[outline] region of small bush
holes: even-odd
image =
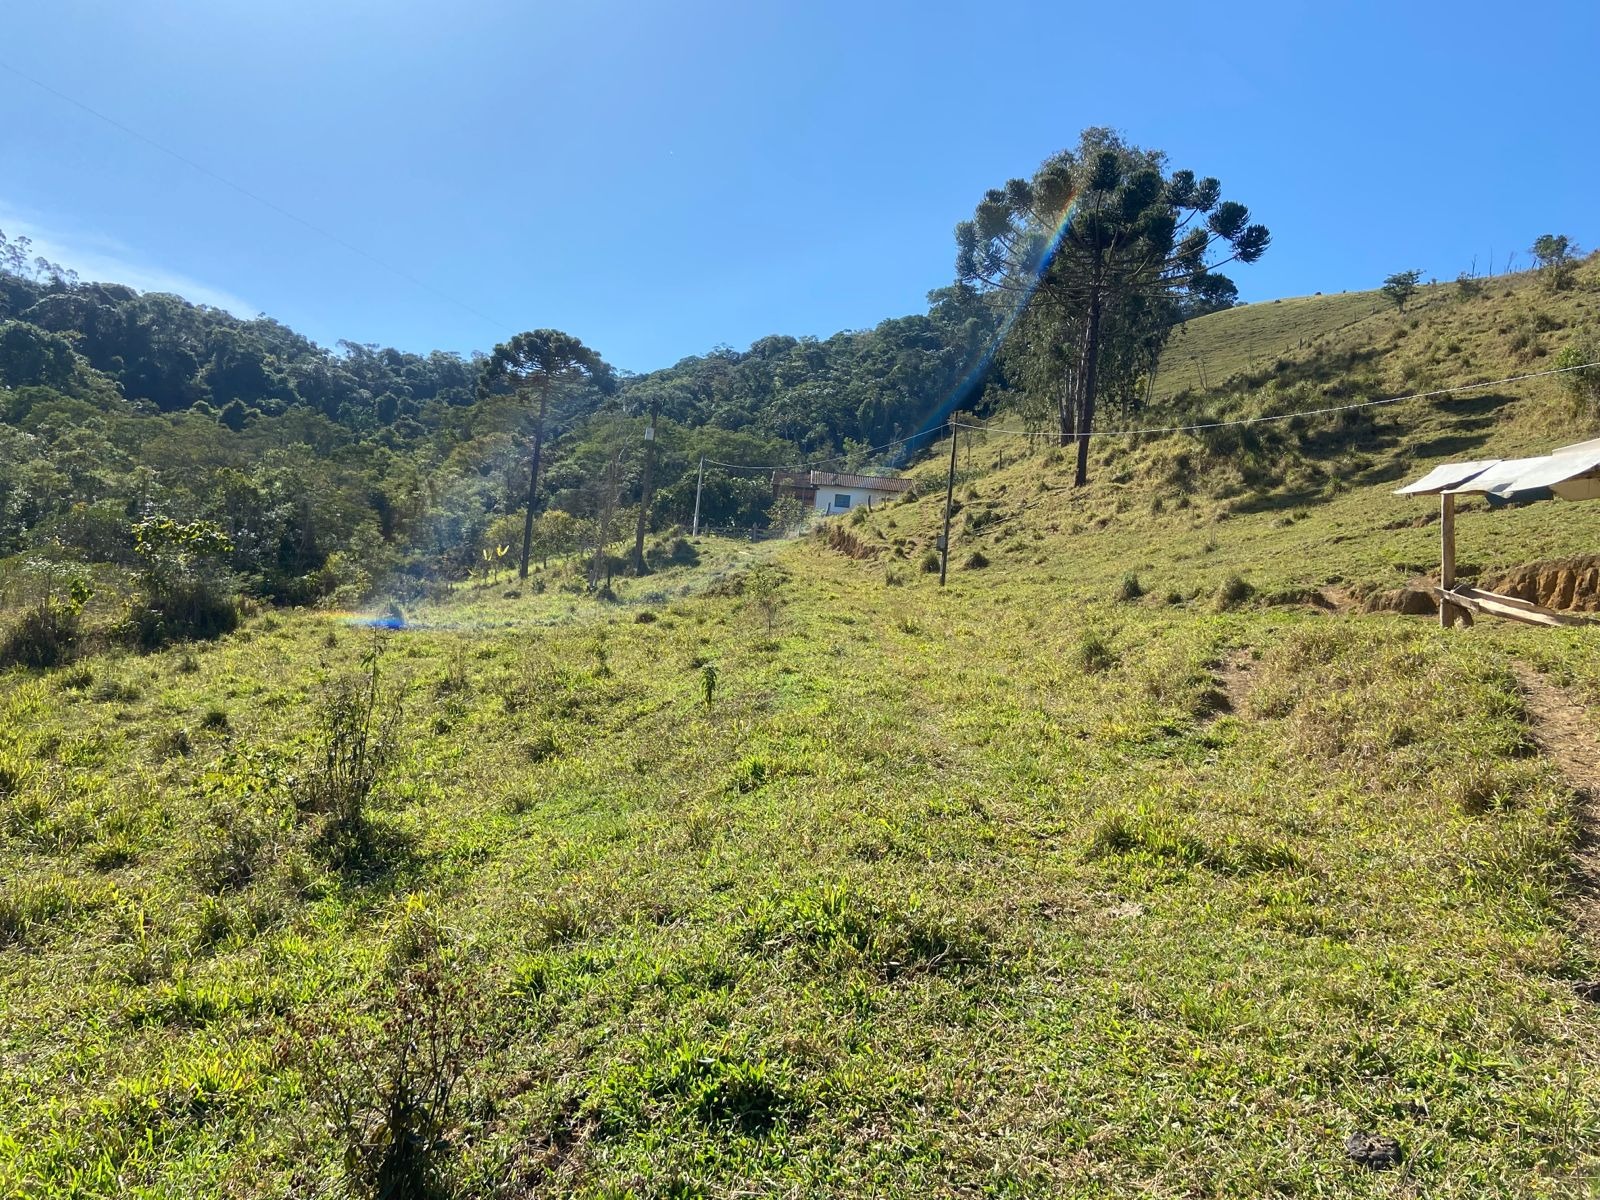
[[[172,641],[217,638],[236,629],[240,618],[240,605],[234,600],[223,563],[234,547],[220,527],[206,520],[182,524],[162,515],[144,519],[133,526],[136,551],[144,564],[140,573],[142,595],[130,608],[118,631],[126,642],[144,650],[155,650]]]
[[[1555,366],[1566,371],[1559,379],[1564,389],[1576,407],[1590,411],[1600,410],[1600,366],[1581,369],[1586,363],[1600,362],[1600,338],[1589,335],[1579,337],[1562,350],[1555,360]]]
[[[1078,667],[1085,672],[1093,674],[1103,673],[1116,665],[1118,657],[1110,641],[1098,630],[1089,630],[1082,633],[1074,652],[1074,659]]]
[[[1226,611],[1238,607],[1248,601],[1255,592],[1255,588],[1237,574],[1232,574],[1219,587],[1215,597],[1215,605],[1218,611]]]
[[[933,549],[929,549],[924,555],[920,563],[920,567],[923,573],[930,574],[935,574],[939,572],[941,562],[939,553]]]
[[[375,1001],[363,1019],[341,1021],[329,1032],[335,1016],[323,1010],[295,1020],[287,1056],[299,1071],[311,1109],[320,1120],[310,1142],[333,1132],[341,1144],[349,1193],[372,1200],[442,1197],[450,1193],[448,1176],[456,1131],[465,1107],[458,1098],[471,1065],[487,1051],[481,997],[467,977],[436,954],[406,971],[391,994]]]
[[[240,614],[233,600],[208,581],[195,581],[149,596],[129,610],[119,630],[124,640],[142,650],[152,651],[175,641],[192,640],[212,640],[237,629]]]
[[[325,816],[321,839],[325,851],[335,866],[350,867],[369,861],[375,848],[369,808],[376,790],[397,750],[402,707],[399,697],[385,693],[380,686],[380,663],[384,643],[375,641],[364,673],[337,679],[328,686],[317,714],[321,742],[319,757],[309,777],[304,806]]]
[[[215,732],[227,732],[230,728],[230,719],[226,709],[214,704],[207,707],[201,717],[200,722],[202,728]]]
[[[188,756],[192,751],[193,746],[191,736],[187,728],[182,726],[176,726],[159,733],[153,740],[152,747],[158,757],[165,759]]]
[[[80,608],[75,604],[46,599],[25,611],[21,617],[0,636],[0,668],[20,666],[32,669],[49,669],[68,662],[76,650],[80,635]]]
[[[985,568],[990,565],[990,560],[979,550],[974,550],[969,556],[965,563],[966,569],[980,569]]]
[[[768,565],[762,565],[750,571],[746,579],[745,592],[769,631],[774,627],[781,604],[780,591],[783,579],[776,569]]]
[[[1116,600],[1126,602],[1135,600],[1145,595],[1145,590],[1136,573],[1129,572],[1123,576],[1115,591],[1114,596]]]

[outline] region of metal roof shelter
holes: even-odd
[[[1470,626],[1474,612],[1541,625],[1594,624],[1588,619],[1562,613],[1522,600],[1455,583],[1455,496],[1482,495],[1493,501],[1527,501],[1554,498],[1576,501],[1600,499],[1600,438],[1555,449],[1551,454],[1526,458],[1442,464],[1394,494],[1412,496],[1439,495],[1441,503],[1441,581],[1433,590],[1439,601],[1440,624],[1447,628],[1458,620]]]

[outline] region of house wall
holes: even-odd
[[[900,493],[883,492],[865,488],[821,485],[817,488],[814,505],[816,512],[833,515],[843,512],[853,511],[856,507],[867,507],[869,497],[874,508]],[[849,507],[837,507],[836,502],[839,496],[849,496]]]

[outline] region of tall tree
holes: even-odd
[[[610,367],[593,351],[576,338],[558,330],[542,329],[520,334],[495,348],[479,377],[478,392],[483,397],[505,388],[521,393],[531,390],[537,398],[530,464],[519,579],[526,579],[528,574],[542,446],[552,392],[561,386],[590,381],[609,387],[614,376]]]
[[[1076,484],[1086,484],[1089,442],[1102,389],[1133,396],[1185,306],[1216,304],[1231,297],[1231,282],[1213,272],[1229,262],[1254,263],[1271,243],[1267,227],[1252,223],[1246,206],[1221,199],[1219,181],[1182,170],[1165,174],[1165,155],[1131,146],[1108,129],[1086,129],[1076,150],[1063,151],[1045,161],[1031,180],[1015,179],[985,194],[972,219],[957,226],[957,275],[962,282],[985,291],[1009,292],[1034,335],[1062,347],[1066,366],[1057,399],[1061,441],[1077,440]]]
[[[1405,306],[1418,290],[1422,272],[1418,270],[1409,270],[1394,273],[1386,277],[1380,290],[1382,295],[1394,305],[1401,314],[1405,311]]]
[[[646,569],[644,542],[650,519],[653,493],[653,473],[656,445],[656,426],[660,403],[656,401],[651,404],[648,425],[645,436],[641,493],[633,556],[635,575],[644,576]]]
[[[1581,251],[1576,243],[1566,235],[1545,234],[1537,238],[1531,249],[1547,288],[1553,291],[1563,290],[1570,285]]]

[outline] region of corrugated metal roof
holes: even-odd
[[[1550,493],[1568,500],[1600,499],[1600,438],[1556,449],[1550,454],[1518,459],[1446,464],[1436,467],[1423,477],[1398,490],[1397,495],[1432,495],[1445,493],[1461,495],[1491,495],[1504,499],[1535,498],[1542,493]]]
[[[1500,461],[1492,459],[1478,462],[1444,464],[1435,468],[1420,479],[1395,491],[1396,495],[1432,495],[1464,483]]]

